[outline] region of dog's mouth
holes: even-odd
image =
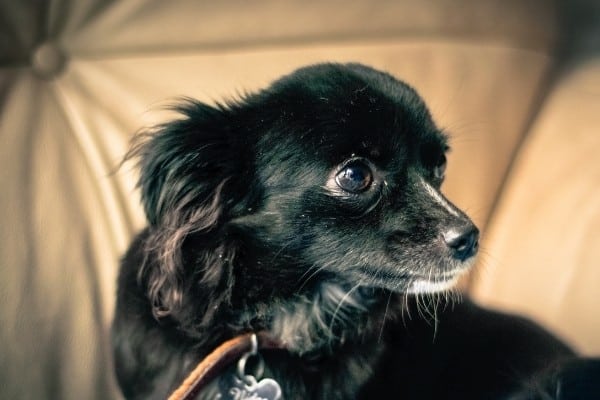
[[[453,262],[448,265],[441,265],[433,264],[429,267],[416,272],[408,268],[380,268],[362,267],[357,269],[359,279],[362,285],[375,288],[381,288],[396,292],[415,294],[437,293],[451,290],[455,287],[462,277],[466,275],[474,262],[474,258],[459,262]]]
[[[413,294],[420,294],[444,292],[453,289],[459,281],[467,272],[470,268],[463,268],[452,271],[431,276],[417,276],[412,278],[406,288],[406,292]]]
[[[453,225],[428,244],[420,245],[412,245],[406,234],[397,232],[389,237],[391,244],[388,248],[387,257],[379,266],[361,268],[361,274],[377,286],[399,292],[416,294],[444,292],[453,289],[461,278],[471,269],[478,251],[479,243],[479,231],[468,219],[458,224]]]

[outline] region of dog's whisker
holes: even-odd
[[[424,320],[425,320],[430,326],[435,319],[435,316],[431,309],[430,310],[431,304],[431,300],[430,293],[423,293],[419,292],[416,294],[417,304],[417,310],[420,316]]]
[[[275,263],[276,262],[278,257],[282,254],[284,250],[290,246],[290,242],[286,242],[283,246],[279,246],[281,247],[275,252],[271,258],[270,262],[273,263]]]
[[[410,320],[412,320],[412,316],[410,310],[410,305],[409,292],[404,290],[403,295],[403,303],[401,311],[401,315],[403,324],[406,329],[407,327],[405,316],[405,311],[408,318]],[[409,284],[410,286],[410,281]]]
[[[438,310],[440,299],[440,295],[438,294],[434,294],[433,297],[433,303],[434,301],[433,308],[434,328],[432,341],[436,341],[435,340],[437,336],[439,322],[438,315]]]
[[[393,296],[393,292],[390,291],[388,297],[383,317],[381,321],[380,331],[379,332],[378,339],[378,343],[381,343],[383,335],[387,317],[392,296]]]
[[[342,307],[348,300],[353,292],[357,290],[361,285],[362,282],[360,282],[356,284],[348,291],[345,294],[340,300],[331,318],[329,326],[329,330],[332,334],[333,337],[333,327],[335,323],[338,314]]]
[[[299,293],[309,282],[312,279],[320,272],[337,263],[337,260],[332,260],[316,268],[316,264],[311,265],[299,279],[298,282],[302,281],[303,277],[304,277],[313,269],[315,269],[301,284],[299,288],[298,288],[296,292]]]
[[[312,277],[321,270],[322,270],[324,266],[319,266],[318,267],[316,263],[314,263],[309,267],[308,267],[304,273],[298,278],[298,282],[302,284],[300,286],[296,292],[300,292]]]

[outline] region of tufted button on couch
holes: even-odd
[[[483,231],[483,249],[478,268],[464,288],[483,305],[522,313],[545,325],[587,355],[600,354],[600,39],[600,8],[596,0],[552,1],[455,0],[357,1],[204,1],[0,0],[0,365],[0,399],[119,399],[113,379],[107,334],[112,316],[118,259],[144,221],[130,165],[118,168],[130,138],[139,128],[161,121],[169,114],[162,108],[179,95],[213,101],[258,88],[300,65],[322,61],[359,61],[388,71],[410,83],[425,97],[437,122],[454,137],[445,193],[472,216]]]

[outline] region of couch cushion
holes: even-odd
[[[600,281],[598,254],[600,247],[600,137],[597,130],[600,123],[600,58],[596,57],[566,72],[543,108],[515,164],[489,228],[485,242],[485,253],[490,254],[485,260],[474,283],[473,292],[480,301],[488,305],[526,314],[539,320],[574,344],[581,351],[588,354],[600,354],[600,330],[598,285]]]

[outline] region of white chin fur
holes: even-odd
[[[408,289],[408,293],[414,294],[433,293],[446,291],[454,287],[459,279],[460,274],[453,277],[446,280],[441,281],[417,280],[411,283]]]
[[[456,285],[460,278],[468,272],[474,262],[474,257],[469,258],[471,259],[462,262],[459,267],[438,275],[437,278],[423,279],[416,279],[410,283],[406,291],[411,294],[422,294],[443,292],[451,289]]]

